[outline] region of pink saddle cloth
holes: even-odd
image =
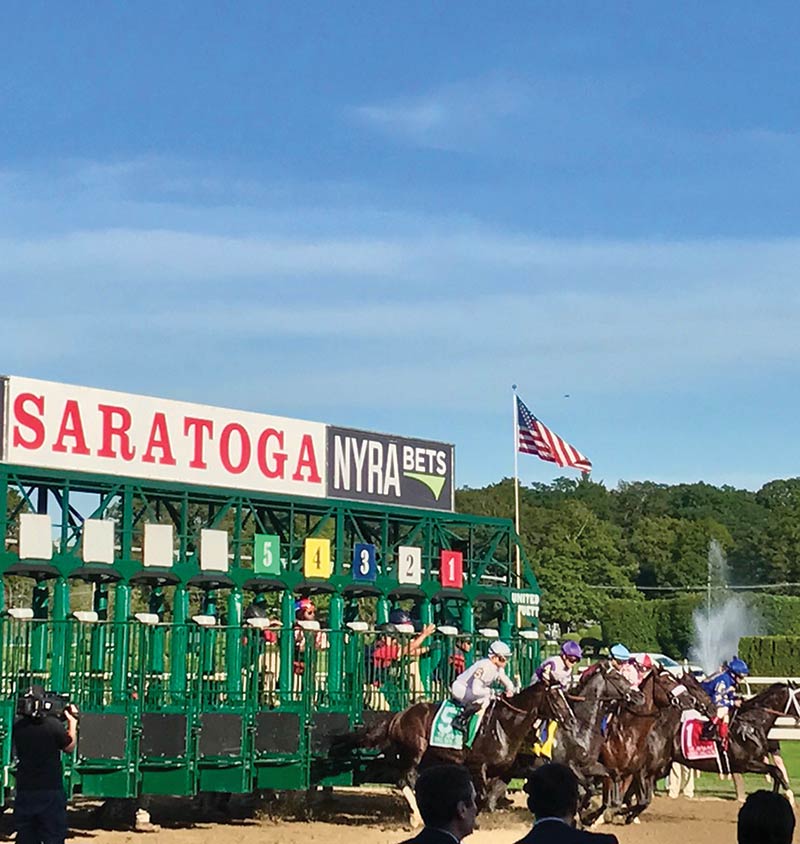
[[[683,754],[687,760],[717,759],[717,747],[715,741],[702,739],[701,734],[706,722],[698,719],[690,719],[683,722],[681,734],[681,745]]]

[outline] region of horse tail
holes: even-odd
[[[369,726],[364,726],[345,734],[333,738],[331,742],[331,750],[335,753],[346,753],[358,749],[373,749],[382,748],[389,743],[389,728],[393,718],[389,716]]]

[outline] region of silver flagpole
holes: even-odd
[[[512,387],[514,447],[514,480],[515,502],[515,528],[518,539],[515,545],[516,558],[515,563],[515,571],[517,588],[522,588],[520,551],[519,547],[520,519],[519,487],[518,466],[519,442],[518,412],[517,399],[517,385],[513,383]]]

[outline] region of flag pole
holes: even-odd
[[[520,524],[519,481],[518,463],[519,445],[518,411],[517,398],[517,385],[513,383],[512,387],[514,450],[514,482],[515,504],[515,528],[517,536],[517,541],[515,544],[515,573],[517,589],[522,587],[521,576],[521,565],[519,544]]]

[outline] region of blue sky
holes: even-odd
[[[0,371],[241,408],[454,442],[458,484],[483,485],[513,472],[511,383],[537,415],[594,461],[596,480],[704,481],[756,488],[772,478],[799,475],[798,400],[800,289],[800,11],[794,3],[595,3],[435,4],[289,3],[8,3],[3,10],[0,98]],[[531,457],[520,456],[522,481],[548,481],[562,472]]]

